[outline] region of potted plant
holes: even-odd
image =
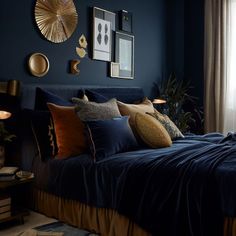
[[[158,94],[157,95],[162,98],[166,100],[166,104],[163,110],[164,113],[170,117],[170,118],[177,126],[182,132],[192,131],[190,125],[193,126],[197,123],[201,123],[200,126],[202,126],[202,110],[197,107],[196,102],[197,98],[189,94],[190,88],[191,90],[190,82],[183,79],[177,79],[175,73],[171,73],[170,77],[167,80],[163,80],[160,86],[156,82],[155,85]],[[201,128],[198,127],[199,133]]]
[[[3,122],[0,122],[0,168],[4,166],[5,158],[5,145],[7,142],[11,142],[13,138],[17,137],[13,134],[11,134],[7,131]]]

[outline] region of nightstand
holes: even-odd
[[[0,227],[5,223],[11,221],[17,221],[22,224],[24,223],[24,216],[25,216],[29,214],[29,210],[24,207],[27,205],[27,199],[29,199],[30,190],[30,186],[34,180],[34,176],[32,174],[32,176],[28,178],[16,179],[8,181],[0,181],[0,210],[2,207],[4,213],[4,206],[7,211],[5,217],[3,217],[0,221]],[[9,207],[10,209],[10,214],[9,211]],[[2,200],[2,204],[1,206],[1,202]],[[1,212],[0,215],[1,217]]]

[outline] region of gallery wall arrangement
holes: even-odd
[[[199,34],[202,27],[197,20],[197,14],[202,14],[201,4],[191,0],[187,4],[190,9],[189,13],[185,14],[184,5],[186,5],[183,0],[166,1],[162,0],[149,0],[144,4],[135,0],[105,1],[98,2],[93,0],[79,1],[72,0],[61,1],[68,5],[67,11],[60,15],[50,14],[51,18],[44,31],[42,26],[44,22],[36,10],[41,5],[48,1],[24,0],[24,5],[18,1],[4,0],[0,10],[1,37],[0,42],[0,47],[2,58],[0,62],[1,73],[0,80],[17,79],[27,84],[37,83],[50,84],[74,84],[104,86],[135,86],[142,87],[148,95],[152,92],[153,83],[162,79],[172,71],[184,74],[185,55],[198,55],[193,60],[187,60],[188,65],[187,72],[198,83],[201,71],[201,57],[199,47],[190,43],[186,43],[184,39],[190,40],[182,30],[186,25],[188,29],[195,29]],[[109,17],[115,15],[115,25],[109,27],[116,27],[111,32],[111,47],[109,60],[105,61],[93,58],[93,31],[94,9],[103,9],[98,13],[98,19],[106,21],[99,13],[108,11],[108,21],[113,21]],[[38,60],[43,64],[36,71],[37,77],[30,71],[29,64],[30,57],[35,54],[45,56],[33,57],[33,63]],[[53,21],[57,22],[58,35],[53,38],[47,33]],[[124,45],[130,51],[125,57],[119,58],[120,45]],[[88,45],[84,48],[79,42],[82,34]],[[66,24],[68,11],[70,16],[71,26]],[[190,15],[193,9],[197,9],[194,20]],[[129,36],[121,39],[119,32]],[[47,10],[42,14],[48,14]],[[184,45],[188,46],[186,51]],[[119,59],[124,60],[119,63]]]

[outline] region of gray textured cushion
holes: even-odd
[[[100,120],[104,120],[111,119],[116,117],[120,117],[121,115],[118,108],[116,99],[112,99],[107,102],[103,103],[100,103],[85,101],[81,99],[77,98],[72,98],[72,102],[76,104],[75,111],[76,109],[77,114],[82,121]]]
[[[146,113],[157,119],[165,128],[169,134],[172,140],[178,138],[182,138],[184,137],[180,130],[178,128],[168,116],[164,114],[162,114],[155,109],[155,112],[153,113]]]

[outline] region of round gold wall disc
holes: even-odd
[[[29,69],[32,75],[36,76],[37,77],[41,77],[47,74],[49,69],[49,61],[47,57],[44,54],[40,53],[35,53],[31,55],[28,62]]]
[[[59,43],[63,42],[68,39],[72,35],[75,30],[78,21],[78,17],[75,6],[73,0],[37,0],[35,8],[35,16],[36,22],[42,34],[50,41],[55,43]]]

